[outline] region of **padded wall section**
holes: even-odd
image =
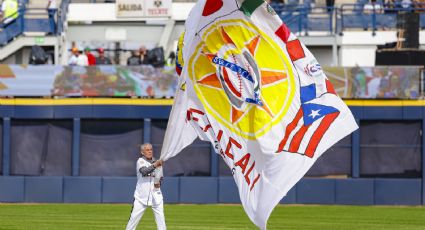
[[[46,203],[59,203],[63,202],[63,177],[25,177],[24,194],[25,192],[25,202]]]
[[[218,200],[219,203],[235,203],[239,204],[241,203],[237,186],[233,178],[234,177],[219,177],[218,180],[219,185],[218,186],[219,189]]]
[[[349,205],[374,205],[374,179],[337,179],[336,181],[335,200],[336,204]]]
[[[177,203],[181,200],[179,200],[180,190],[180,178],[178,177],[165,177],[163,183],[162,181],[161,190],[164,198],[164,202],[167,203]]]
[[[296,197],[297,203],[304,204],[335,204],[335,179],[311,179],[307,178],[302,180],[297,184],[296,191]]]
[[[180,177],[180,203],[218,203],[218,179],[214,177]]]
[[[24,177],[11,177],[3,176],[1,177],[0,178],[0,202],[23,202],[24,200]]]
[[[0,175],[3,175],[3,128],[2,121],[0,121]]]
[[[421,205],[421,180],[419,179],[375,179],[375,192],[374,197],[376,205]]]
[[[296,191],[297,187],[295,184],[294,188],[293,186],[286,195],[285,198],[284,196],[280,202],[282,204],[295,204],[297,201],[296,197],[297,199],[296,193],[297,195]]]
[[[64,177],[64,193],[63,195],[65,203],[100,203],[102,195],[101,196],[102,190],[102,181],[100,177]]]
[[[137,177],[104,177],[102,181],[102,203],[129,203],[133,202],[134,198],[134,192],[136,185],[137,181]]]

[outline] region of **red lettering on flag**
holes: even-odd
[[[319,126],[314,133],[309,143],[305,152],[305,155],[311,158],[313,157],[317,147],[321,140],[324,135],[329,128],[330,126],[338,116],[341,113],[337,112],[335,113],[329,114],[324,117]]]
[[[235,163],[235,166],[239,166],[242,170],[243,175],[244,174],[247,166],[248,166],[248,164],[250,159],[250,155],[251,157],[250,153],[248,153],[244,155],[240,160]]]
[[[253,183],[250,188],[250,191],[252,191],[255,185],[259,179],[260,178],[260,174],[259,173],[255,179],[254,179]]]
[[[207,130],[211,128],[212,128],[211,124],[210,124],[206,125],[206,127],[202,130],[205,132],[209,131]]]
[[[292,61],[296,61],[300,59],[305,57],[304,49],[303,48],[299,39],[295,39],[297,40],[294,40],[287,42],[286,47]]]
[[[201,111],[196,109],[191,108],[187,110],[187,115],[186,120],[189,121],[191,120],[198,121],[199,119],[195,117],[193,117],[193,113],[198,113],[196,114],[204,115],[205,113]]]
[[[220,141],[221,141],[222,136],[223,132],[222,130],[219,130],[217,137],[217,140]]]
[[[244,175],[246,181],[249,186],[250,184],[250,182],[249,175],[252,171],[255,166],[255,160],[253,163],[245,175],[245,177]]]
[[[241,149],[242,147],[242,145],[232,138],[230,136],[229,141],[227,145],[225,153],[229,158],[233,160],[234,159],[234,155],[230,152],[230,150],[232,146],[232,144],[236,146],[237,148]]]

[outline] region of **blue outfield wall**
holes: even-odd
[[[138,103],[132,104],[119,103],[113,104],[102,103],[60,104],[51,102],[43,104],[44,100],[37,99],[34,103],[27,102],[19,104],[17,100],[12,103],[3,103],[0,107],[0,116],[3,120],[2,151],[3,155],[2,164],[3,173],[0,177],[0,202],[106,203],[132,203],[136,177],[79,177],[81,121],[85,119],[144,119],[144,140],[149,141],[151,129],[150,119],[167,119],[171,110],[170,102],[154,104],[140,104],[136,98],[127,100]],[[360,132],[356,131],[351,137],[352,147],[351,178],[343,179],[305,178],[289,191],[287,195],[280,203],[285,204],[332,204],[355,205],[425,205],[425,144],[422,145],[422,178],[412,179],[394,179],[360,178]],[[10,176],[10,142],[11,122],[14,119],[72,119],[73,123],[72,150],[72,177],[44,177]],[[166,203],[240,203],[238,191],[232,177],[216,177],[217,171],[210,177],[169,177],[165,179],[162,188]],[[348,102],[357,122],[375,120],[422,121],[422,130],[425,130],[425,101],[353,101]],[[211,169],[218,169],[218,161],[211,160]],[[425,143],[425,135],[422,135],[422,142]]]
[[[136,177],[16,177],[2,176],[0,180],[0,202],[73,203],[132,203],[136,181]],[[295,186],[281,202],[283,204],[329,204],[352,205],[421,205],[422,201],[421,184],[421,179],[328,179],[304,178]],[[162,187],[165,203],[195,203],[199,204],[212,203],[240,203],[238,191],[232,177],[166,177]]]

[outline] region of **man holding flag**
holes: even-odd
[[[217,152],[232,171],[244,209],[251,220],[261,229],[265,229],[272,210],[287,193],[304,175],[321,154],[337,142],[358,128],[350,110],[338,96],[316,60],[311,53],[287,28],[269,5],[262,0],[199,0],[192,10],[186,22],[186,30],[179,42],[177,62],[177,72],[181,73],[179,81],[179,89],[176,95],[160,158],[165,161],[176,155],[198,137],[213,144]]]

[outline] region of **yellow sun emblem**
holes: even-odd
[[[279,46],[266,34],[254,25],[242,20],[223,20],[209,26],[202,35],[202,40],[196,48],[194,53],[189,60],[189,76],[194,83],[195,91],[209,114],[235,134],[250,139],[254,139],[263,135],[274,125],[280,122],[289,108],[295,95],[295,79],[293,75],[292,63]]]

